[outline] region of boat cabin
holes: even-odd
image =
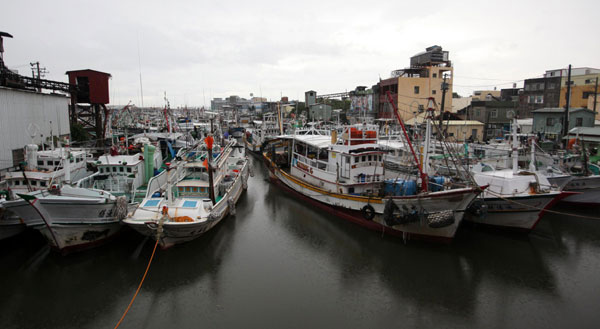
[[[292,156],[290,172],[294,176],[302,179],[313,185],[318,186],[329,191],[345,194],[375,194],[379,192],[381,184],[384,180],[383,152],[377,143],[377,130],[361,129],[353,126],[345,128],[342,132],[342,137],[338,140],[336,131],[331,136],[315,135],[294,135]]]

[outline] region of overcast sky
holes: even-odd
[[[39,61],[49,70],[48,79],[66,81],[65,71],[88,68],[110,73],[111,104],[142,103],[140,95],[140,67],[142,76],[144,105],[163,106],[163,94],[165,90],[172,107],[209,105],[211,97],[239,96],[249,98],[250,93],[276,100],[283,96],[303,99],[304,92],[311,89],[323,94],[351,90],[360,85],[372,86],[381,78],[387,78],[392,70],[408,67],[410,57],[432,45],[440,45],[449,52],[455,71],[454,90],[465,96],[474,90],[510,87],[512,81],[541,76],[545,70],[573,66],[600,67],[600,45],[598,41],[600,2],[596,0],[582,1],[469,1],[293,1],[148,1],[21,1],[4,0],[0,30],[11,33],[15,39],[5,39],[5,61],[8,67],[17,69],[21,74],[30,75],[29,62]]]

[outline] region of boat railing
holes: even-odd
[[[328,162],[316,159],[312,159],[305,156],[300,155],[296,153],[293,156],[297,158],[299,162],[303,163],[311,167],[324,171],[328,171],[329,167],[329,166]]]

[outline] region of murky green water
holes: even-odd
[[[268,182],[260,164],[254,159],[256,174],[237,207],[237,215],[226,219],[208,234],[190,243],[157,253],[141,292],[120,328],[395,328],[399,327],[430,328],[468,327],[473,328],[600,328],[600,222],[552,215],[545,217],[530,236],[519,236],[465,227],[451,245],[440,245],[412,242],[405,245],[399,239],[378,234],[312,209]],[[113,328],[132,297],[150,256],[154,244],[133,232],[127,231],[112,243],[97,249],[64,257],[51,252],[34,232],[0,243],[0,328]]]

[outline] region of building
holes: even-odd
[[[600,69],[585,67],[571,68],[571,78],[569,82],[568,69],[547,70],[542,78],[529,79],[525,80],[523,91],[520,97],[519,115],[522,117],[531,117],[531,112],[537,109],[544,108],[549,108],[566,107],[567,103],[567,89],[569,83],[571,85],[570,95],[569,108],[588,108],[588,100],[596,91],[596,79],[600,77]]]
[[[510,124],[512,116],[515,114],[518,103],[511,101],[502,101],[498,99],[494,99],[486,98],[489,100],[474,100],[471,102],[471,106],[468,110],[466,119],[471,120],[476,120],[484,123],[486,128],[483,138],[484,141],[492,138],[503,137],[505,133],[510,131]]]
[[[315,121],[330,121],[332,116],[332,108],[330,105],[324,104],[312,104],[309,108],[309,119]]]
[[[519,105],[517,113],[520,118],[528,118],[533,116],[532,112],[538,109],[545,108],[559,108],[561,77],[552,76],[548,75],[541,78],[527,79],[524,82],[523,92],[519,95]]]
[[[501,91],[499,90],[493,89],[495,90],[482,90],[474,91],[473,94],[472,99],[475,101],[483,101],[488,100],[499,99],[501,96]]]
[[[57,136],[62,139],[70,136],[69,111],[70,97],[57,94],[47,94],[29,90],[0,87],[0,131],[2,131],[2,143],[0,143],[0,170],[4,170],[17,165],[24,160],[23,146],[31,143],[39,145],[43,144],[50,145],[51,136]]]
[[[560,141],[563,135],[563,125],[565,112],[565,108],[544,108],[533,111],[533,133],[539,134],[543,135],[546,139],[557,141]],[[594,114],[592,110],[581,108],[569,109],[569,120],[568,131],[576,127],[594,127]]]
[[[594,95],[590,95],[587,100],[588,100],[588,103],[586,107],[587,108],[593,111],[595,111],[595,116],[596,120],[600,120],[600,94],[596,94]]]
[[[392,71],[391,78],[380,81],[379,86],[379,99],[378,118],[391,118],[392,113],[388,104],[386,95],[388,91],[392,94],[394,102],[397,103],[399,114],[403,120],[413,117],[418,112],[422,111],[427,105],[429,97],[433,98],[437,106],[437,111],[441,110],[442,104],[443,89],[446,89],[446,94],[443,111],[452,111],[452,93],[453,71],[448,51],[443,51],[441,46],[427,47],[425,52],[420,53],[410,58],[410,67],[403,69]],[[445,76],[447,84],[443,85]]]

